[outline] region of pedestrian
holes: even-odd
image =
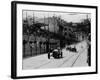
[[[50,55],[53,51],[53,47],[52,49],[51,47],[48,53],[48,59],[50,59]]]
[[[89,40],[87,40],[87,45],[88,47],[87,52],[88,50],[87,55],[87,60],[88,66],[91,66],[91,45]]]
[[[33,50],[34,45],[33,41],[29,41],[30,45],[29,43],[30,47],[30,49],[31,57],[33,55],[32,52],[32,48]]]
[[[25,53],[26,46],[24,46],[28,43],[27,42],[26,40],[23,40],[23,56],[25,57],[26,56]]]

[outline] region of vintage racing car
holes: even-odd
[[[77,52],[77,50],[75,46],[67,46],[66,49],[67,50],[74,52]]]
[[[55,49],[54,50],[52,49],[48,54],[48,58],[49,60],[51,56],[55,58],[62,58],[63,56],[62,50],[59,48]]]

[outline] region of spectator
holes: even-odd
[[[88,50],[87,56],[87,60],[88,66],[91,66],[91,45],[89,40],[87,40]]]

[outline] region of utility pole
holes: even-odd
[[[32,53],[32,51],[29,39],[30,39],[30,28],[29,30],[30,26],[28,24],[28,17],[27,19],[28,15],[26,11],[26,15],[27,27],[28,39],[28,41],[27,39],[30,49],[30,56]]]
[[[46,31],[46,26],[44,25],[44,31]],[[46,45],[44,44],[44,53],[46,50],[45,50],[45,47]],[[45,24],[46,22],[45,22],[45,16],[44,16],[44,24]],[[43,33],[44,36],[46,35]],[[44,42],[44,43],[46,43]]]
[[[54,34],[55,32],[55,13],[53,19],[54,17]]]
[[[45,15],[44,17],[44,24],[45,24],[46,24],[45,19]],[[46,29],[45,25],[44,25],[44,30],[46,30]]]
[[[88,13],[86,16],[86,19],[88,19]]]
[[[47,34],[48,32],[47,36],[46,47],[46,52],[49,52],[49,12],[48,15],[48,30]]]
[[[35,30],[34,29],[35,34],[34,35],[35,40],[34,43],[36,47],[35,46],[36,50],[35,48],[36,52],[35,50],[37,56],[37,45],[36,34],[37,34]],[[35,22],[34,12],[33,10],[33,27],[35,27],[37,26],[34,26]]]

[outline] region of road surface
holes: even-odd
[[[72,52],[65,49],[67,48],[62,49],[63,54],[63,58],[58,59],[54,59],[52,56],[49,60],[47,56],[49,55],[45,54],[37,56],[24,59],[23,60],[23,69],[40,69],[49,68],[53,68],[68,67],[81,67],[82,66],[83,67],[88,66],[87,61],[87,45],[86,41],[84,41],[80,42],[81,43],[71,45],[71,46],[75,46],[76,47],[78,52]]]

